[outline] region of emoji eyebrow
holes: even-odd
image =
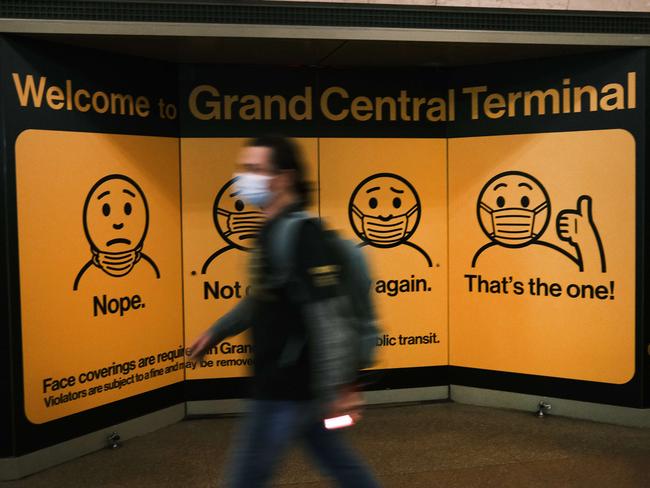
[[[102,193],[96,198],[99,200],[106,196],[110,194],[110,191],[106,191]]]
[[[495,191],[501,187],[505,187],[509,186],[505,183],[500,183],[496,185],[493,190]]]
[[[399,190],[392,187],[390,187],[390,191],[391,190],[396,193],[401,194],[405,193],[404,192],[403,190]]]
[[[525,187],[531,190],[533,189],[532,186],[527,183],[523,182],[518,184],[519,187]]]
[[[123,192],[135,198],[135,194],[130,191],[126,189],[123,189]]]
[[[366,193],[370,193],[376,191],[380,189],[380,187],[373,187],[366,191]]]
[[[230,197],[234,197],[239,195],[240,192],[238,191],[236,191],[232,193],[231,192]]]

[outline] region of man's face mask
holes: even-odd
[[[489,213],[491,217],[492,228],[492,232],[489,237],[504,244],[509,245],[516,246],[525,244],[538,237],[539,233],[535,232],[535,224],[537,215],[544,210],[548,208],[548,202],[544,201],[534,209],[520,208],[504,208],[495,210],[483,202],[480,203],[481,209]]]
[[[362,230],[365,238],[373,244],[382,247],[390,247],[399,243],[406,238],[409,226],[409,218],[418,210],[418,206],[415,205],[405,213],[386,217],[372,216],[364,214],[356,205],[352,205],[352,211],[362,220]]]
[[[261,208],[263,208],[269,204],[273,195],[269,187],[272,176],[246,172],[235,174],[236,179],[234,183],[236,189],[239,195],[245,202]]]
[[[141,258],[141,246],[139,248],[127,251],[112,253],[104,252],[94,249],[92,250],[93,256],[92,263],[98,267],[111,276],[118,277],[127,275],[133,268]]]

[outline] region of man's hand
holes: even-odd
[[[341,391],[328,410],[327,418],[337,417],[344,415],[350,415],[353,419],[355,423],[361,419],[361,410],[364,404],[363,398],[360,392],[355,387],[347,387],[341,390]]]
[[[210,330],[206,330],[202,335],[198,337],[195,341],[190,347],[190,359],[197,361],[203,358],[208,349],[212,346],[212,335],[210,334]]]

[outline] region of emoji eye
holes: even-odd
[[[523,196],[521,199],[521,205],[525,208],[527,208],[528,207],[530,203],[530,199],[526,196]]]
[[[374,197],[369,200],[369,204],[370,208],[374,209],[378,206],[378,202],[376,198],[375,199]]]
[[[132,205],[128,202],[127,202],[124,207],[124,211],[126,215],[130,215],[132,211]]]
[[[505,199],[503,196],[499,196],[496,202],[498,207],[500,208],[504,207],[505,203]]]
[[[239,212],[240,212],[244,209],[245,205],[243,201],[241,200],[237,200],[235,203],[235,209]]]
[[[402,203],[401,199],[399,197],[395,197],[393,200],[393,207],[397,209],[401,207]]]
[[[104,216],[108,217],[110,214],[111,209],[109,204],[107,203],[105,203],[102,207],[102,212]]]

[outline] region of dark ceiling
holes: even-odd
[[[48,34],[28,36],[54,42],[174,62],[278,65],[287,66],[448,66],[472,65],[611,50],[613,47],[597,46],[481,43],[384,41],[245,38],[189,37],[60,35]]]

